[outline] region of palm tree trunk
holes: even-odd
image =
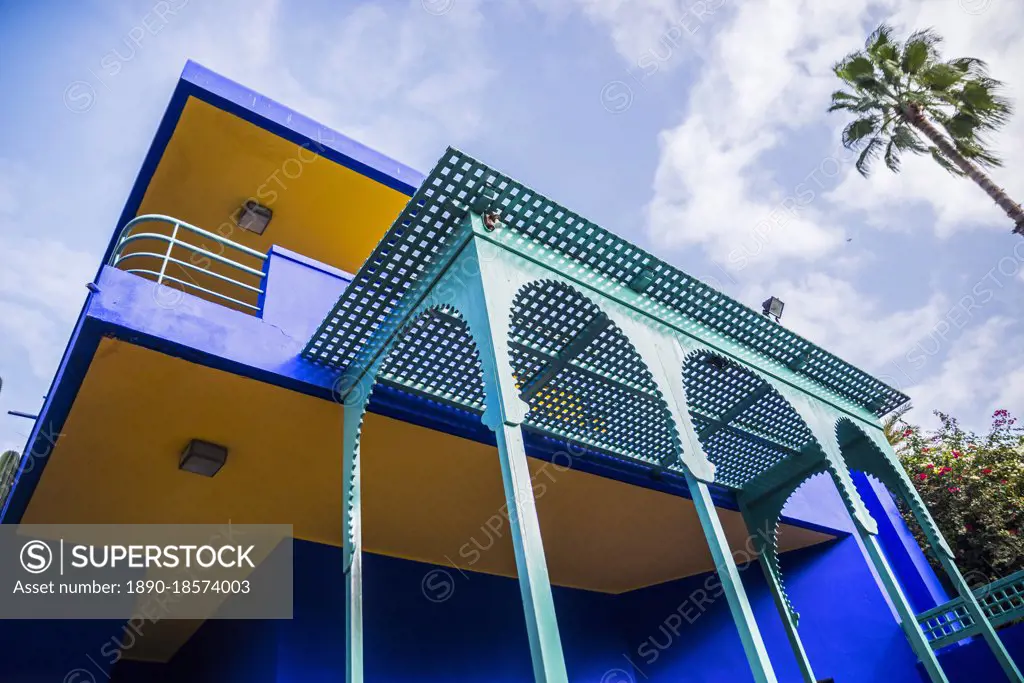
[[[941,133],[920,111],[913,107],[906,107],[902,113],[908,122],[924,134],[941,152],[945,156],[988,194],[993,200],[1015,222],[1014,232],[1024,236],[1024,208],[1009,197],[1003,189],[999,187],[977,166],[961,155],[946,136]]]

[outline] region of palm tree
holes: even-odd
[[[858,116],[843,130],[843,143],[848,149],[861,150],[855,168],[867,177],[872,163],[881,155],[890,171],[900,172],[900,153],[929,154],[947,171],[958,176],[966,176],[978,184],[1015,223],[1014,232],[1024,235],[1024,209],[991,180],[982,169],[1001,166],[1001,160],[985,143],[983,135],[1005,125],[1013,111],[1009,101],[999,95],[1003,84],[988,76],[987,64],[978,59],[966,57],[942,61],[938,49],[942,38],[931,29],[913,32],[902,45],[894,42],[890,25],[882,24],[868,37],[864,49],[850,54],[834,66],[834,72],[851,91],[840,90],[833,93],[829,111],[846,110]]]

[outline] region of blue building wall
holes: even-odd
[[[518,585],[514,580],[368,554],[364,564],[364,619],[366,680],[370,681],[523,683],[533,680]],[[726,601],[714,574],[704,574],[616,596],[556,587],[554,594],[570,680],[580,683],[753,681]],[[337,680],[344,658],[343,597],[339,549],[296,542],[295,620],[274,622],[207,622],[159,677],[153,665],[120,664],[114,679],[119,683],[154,681],[324,682]],[[855,539],[848,538],[784,555],[784,567],[793,598],[802,615],[801,633],[817,675],[846,683],[919,683],[925,679],[866,566]],[[800,679],[766,583],[757,564],[745,567],[741,573],[781,682]],[[951,681],[980,681],[958,673]],[[978,655],[956,653],[971,663]]]
[[[270,253],[262,319],[185,295],[185,306],[153,307],[153,284],[108,267],[101,272],[98,292],[87,305],[84,328],[96,337],[111,330],[161,351],[329,399],[331,376],[297,359],[301,345],[348,282],[349,275],[276,247]],[[447,570],[386,558],[368,556],[366,580],[366,671],[369,680],[436,680],[442,670],[446,681],[478,681],[482,671],[493,681],[531,681],[530,663],[517,584],[513,580]],[[751,680],[724,597],[709,601],[705,575],[621,596],[609,596],[565,589],[554,590],[571,680],[613,683],[648,680]],[[208,622],[169,666],[121,663],[114,680],[333,681],[342,663],[344,637],[341,620],[340,555],[337,550],[299,543],[296,560],[296,619],[291,622]],[[887,680],[917,680],[909,650],[852,537],[828,546],[785,556],[786,581],[803,618],[801,632],[817,673],[842,681],[877,680],[883,670]],[[861,493],[880,526],[880,540],[916,609],[925,610],[945,598],[942,590],[885,490],[859,477]],[[61,632],[61,655],[36,641],[3,664],[26,681],[60,679],[87,653],[97,651],[123,630],[119,624],[52,626],[48,632]],[[790,520],[831,531],[849,531],[851,522],[831,482],[823,476],[807,482],[786,505]],[[784,681],[796,676],[796,668],[759,568],[743,572],[771,654]],[[435,604],[423,596],[422,580],[429,574],[433,582],[450,582],[455,590],[447,600]],[[991,660],[985,648],[972,645],[946,654],[959,667],[976,659]],[[84,663],[101,678],[110,664],[99,654]],[[397,410],[400,418],[424,411],[414,406],[381,405],[374,409]],[[296,290],[317,294],[296,299]]]
[[[920,613],[947,601],[950,597],[931,567],[920,545],[903,519],[891,494],[884,485],[860,472],[853,472],[853,480],[869,512],[879,523],[878,539],[915,612]]]
[[[1000,682],[1005,680],[1005,676],[984,640],[979,638],[975,638],[944,648],[940,655],[940,661],[949,675],[951,683],[975,683]],[[1024,621],[997,632],[1019,668],[1024,667]]]
[[[298,541],[295,545],[294,619],[290,621],[207,621],[167,665],[121,661],[110,671],[114,643],[126,640],[124,624],[89,621],[0,622],[5,649],[0,662],[0,681],[22,683],[88,683],[110,679],[114,683],[317,683],[337,680],[344,661],[343,587],[339,549]],[[533,680],[517,581],[369,554],[365,555],[365,677],[370,682],[525,683]],[[553,589],[570,680],[575,683],[746,682],[753,681],[727,604],[714,574],[704,574],[616,596],[563,588]],[[875,584],[853,537],[783,555],[784,572],[801,619],[800,631],[817,676],[843,683],[922,683],[925,678]],[[799,680],[796,666],[758,564],[742,567],[741,575],[781,682]],[[952,683],[984,683],[1004,680],[983,640],[948,647],[940,657]],[[1024,623],[1000,632],[1013,657],[1024,663],[1024,627]]]
[[[800,633],[816,675],[822,680],[830,676],[843,683],[887,681],[893,683],[920,683],[914,657],[866,565],[855,538],[850,537],[782,556],[783,571],[790,595],[801,616]],[[626,623],[630,628],[631,655],[638,670],[638,680],[707,683],[726,681],[752,681],[742,647],[716,575],[702,575],[622,596],[628,605]],[[800,681],[800,675],[765,580],[757,563],[744,566],[740,573],[780,681]]]

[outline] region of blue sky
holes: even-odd
[[[933,26],[947,37],[946,53],[985,58],[1018,102],[1024,101],[1024,5],[1014,0],[849,0],[839,3],[787,0],[596,0],[350,2],[250,0],[187,0],[100,2],[0,2],[0,83],[6,96],[0,115],[0,332],[0,447],[22,448],[30,423],[5,412],[38,410],[105,245],[184,62],[188,57],[425,172],[448,143],[477,156],[754,307],[772,293],[787,302],[784,324],[912,395],[920,421],[941,408],[982,429],[995,407],[1024,413],[1024,242],[1010,235],[1009,222],[972,183],[948,176],[927,159],[908,159],[899,177],[882,168],[868,181],[855,174],[850,156],[836,144],[843,119],[826,113],[833,61],[858,46],[878,21],[886,18],[902,30]],[[1024,115],[993,140],[1008,160],[994,178],[1019,200],[1024,199]]]

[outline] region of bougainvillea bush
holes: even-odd
[[[973,586],[1011,574],[1024,568],[1024,428],[1007,410],[996,410],[988,434],[980,435],[962,429],[954,418],[938,412],[942,425],[936,432],[926,433],[911,425],[902,425],[892,435],[896,449],[904,466],[954,552],[958,566]],[[910,523],[919,542],[925,547],[925,540],[918,526]],[[904,516],[911,522],[910,510],[904,510]]]

